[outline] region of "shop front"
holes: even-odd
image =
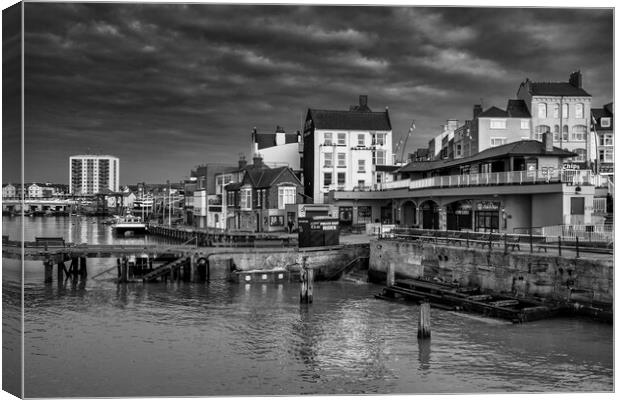
[[[474,230],[478,232],[498,232],[500,228],[500,211],[501,205],[500,201],[492,201],[482,200],[476,202],[475,221],[475,226]]]

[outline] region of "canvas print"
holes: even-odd
[[[381,6],[375,5],[41,2],[24,1],[3,9],[2,245],[3,391],[24,398],[107,397],[501,394],[528,393],[614,393],[614,188],[613,8]]]

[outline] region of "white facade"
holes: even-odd
[[[28,188],[28,196],[26,197],[33,198],[38,198],[43,197],[43,191],[42,187],[41,187],[35,183],[32,183]]]
[[[384,182],[392,175],[377,171],[376,165],[393,165],[392,136],[392,131],[346,130],[325,130],[317,129],[314,133],[314,174],[315,178],[314,197],[315,203],[322,204],[330,190],[343,190],[347,191],[372,189],[382,178]]]
[[[7,184],[7,185],[3,187],[2,192],[2,197],[5,198],[12,198],[16,197],[17,193],[16,192],[16,188],[15,186],[11,184]]]
[[[115,192],[119,192],[119,158],[107,155],[76,155],[70,157],[69,170],[69,192],[75,194],[91,194],[98,193],[105,189],[108,189]]]

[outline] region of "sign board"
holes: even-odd
[[[500,206],[500,202],[496,201],[479,201],[477,204],[477,209],[480,211],[490,211],[499,210]]]
[[[298,233],[299,247],[312,247],[338,245],[340,232],[338,219],[325,217],[298,218],[298,225],[299,226]]]

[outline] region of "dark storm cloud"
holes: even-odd
[[[424,146],[447,118],[469,119],[474,102],[503,107],[527,76],[535,80],[566,80],[573,69],[583,70],[585,87],[594,97],[595,106],[612,100],[612,14],[610,10],[352,7],[129,4],[27,3],[26,7],[26,179],[67,181],[69,155],[88,151],[115,154],[121,158],[121,182],[178,180],[194,165],[203,162],[235,162],[239,153],[250,151],[249,132],[253,126],[266,133],[281,124],[289,133],[298,129],[307,108],[349,109],[359,94],[368,94],[371,108],[378,111],[389,105],[396,141],[416,118],[417,130],[407,149]]]

